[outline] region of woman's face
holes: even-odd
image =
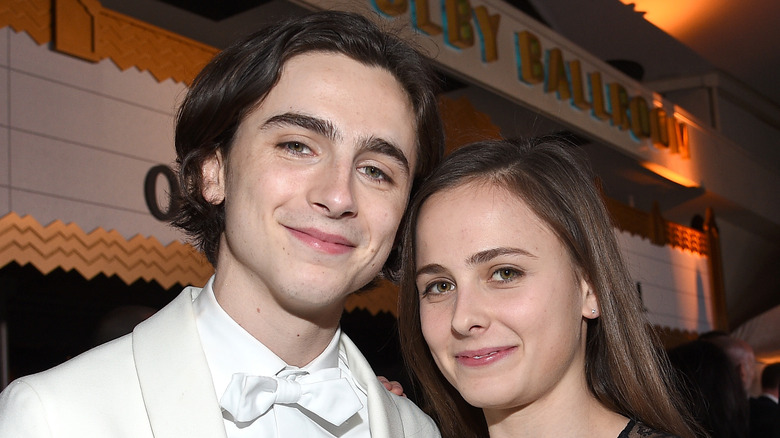
[[[518,409],[533,403],[571,396],[571,391],[587,390],[584,369],[586,319],[598,316],[596,300],[588,284],[580,279],[568,252],[546,224],[518,197],[504,189],[482,184],[469,184],[440,192],[430,197],[421,208],[416,231],[416,283],[420,298],[420,313],[423,335],[441,372],[471,405],[489,409]]]

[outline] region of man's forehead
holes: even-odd
[[[335,64],[339,62],[329,62],[328,58],[344,60],[355,63],[363,68],[376,69],[387,74],[383,81],[392,80],[403,101],[404,110],[396,108],[391,115],[385,102],[371,102],[374,106],[371,113],[382,114],[388,121],[382,128],[392,126],[394,117],[396,125],[411,129],[412,141],[408,152],[404,154],[409,162],[415,161],[418,154],[419,141],[417,129],[417,120],[412,100],[408,92],[394,74],[386,68],[366,63],[341,53],[326,51],[311,51],[292,56],[283,64],[278,79],[261,101],[256,104],[252,112],[265,108],[268,112],[268,119],[282,117],[286,114],[297,114],[318,122],[310,126],[326,126],[330,137],[341,134],[338,128],[345,129],[336,122],[337,117],[324,117],[312,109],[315,104],[316,96],[322,83],[329,80],[307,74],[311,70],[321,68],[323,64]],[[387,135],[380,134],[374,136],[400,147],[400,142],[391,140]],[[350,84],[341,84],[341,88],[345,90],[343,94],[348,94],[354,87]],[[387,91],[387,84],[382,86],[377,85],[377,93]],[[404,117],[409,118],[400,125],[397,120]],[[268,108],[269,100],[273,101],[272,105],[279,108]],[[372,135],[363,135],[368,139]],[[372,78],[366,78],[367,83]],[[396,135],[397,131],[390,134]]]
[[[287,72],[291,64],[296,65],[303,63],[328,64],[329,59],[339,59],[352,61],[366,68],[379,70],[386,73],[395,83],[406,98],[409,106],[413,114],[415,113],[414,103],[411,95],[408,89],[392,70],[379,64],[360,59],[341,52],[321,50],[312,50],[293,55],[282,62],[279,75],[276,82],[271,88],[269,92],[276,88],[283,79],[288,76]]]

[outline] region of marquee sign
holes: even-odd
[[[482,69],[479,77],[490,77],[491,73],[513,63],[514,82],[531,88],[536,92],[553,96],[560,101],[569,103],[574,110],[589,114],[595,120],[608,124],[638,143],[648,141],[657,148],[664,149],[685,159],[690,158],[690,152],[687,126],[663,107],[661,101],[640,88],[632,95],[620,78],[605,80],[598,64],[585,69],[579,56],[555,42],[541,36],[543,29],[529,30],[530,18],[524,23],[516,17],[522,15],[514,10],[510,19],[504,19],[508,14],[495,11],[496,6],[481,5],[473,6],[470,0],[370,0],[371,9],[390,19],[407,19],[415,32],[440,42],[454,54],[457,62],[473,62],[475,59],[457,60],[477,55],[468,51],[477,52]]]

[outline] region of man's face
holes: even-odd
[[[262,297],[262,304],[281,307],[285,311],[299,316],[320,314],[325,310],[340,312],[346,297],[376,277],[390,252],[399,223],[407,203],[416,162],[416,132],[413,108],[405,92],[390,73],[380,68],[368,67],[343,55],[317,52],[295,56],[285,64],[280,80],[259,107],[241,122],[228,157],[218,156],[204,164],[205,198],[215,203],[225,199],[226,227],[220,243],[215,289],[220,300],[220,288]]]

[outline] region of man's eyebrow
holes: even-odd
[[[273,127],[286,126],[295,126],[312,131],[327,138],[332,141],[339,139],[341,135],[331,122],[327,120],[299,113],[288,112],[271,117],[262,124],[260,128],[262,130],[269,129]]]
[[[538,257],[525,250],[517,248],[507,247],[500,247],[498,248],[494,248],[478,252],[469,257],[466,261],[468,265],[476,265],[487,262],[497,257],[504,255],[520,255],[533,258],[537,258]]]
[[[269,129],[273,127],[284,126],[297,126],[316,133],[325,137],[332,141],[341,140],[341,134],[330,121],[323,119],[299,113],[289,112],[270,117],[260,127],[261,130]],[[392,143],[380,138],[372,137],[362,141],[358,153],[367,152],[372,152],[381,154],[392,158],[400,164],[403,170],[407,175],[411,172],[408,160],[399,147]]]
[[[371,152],[381,154],[389,157],[393,159],[401,166],[403,171],[408,175],[412,172],[411,171],[408,160],[400,148],[396,145],[388,141],[381,138],[372,137],[362,142],[357,154],[367,152]]]

